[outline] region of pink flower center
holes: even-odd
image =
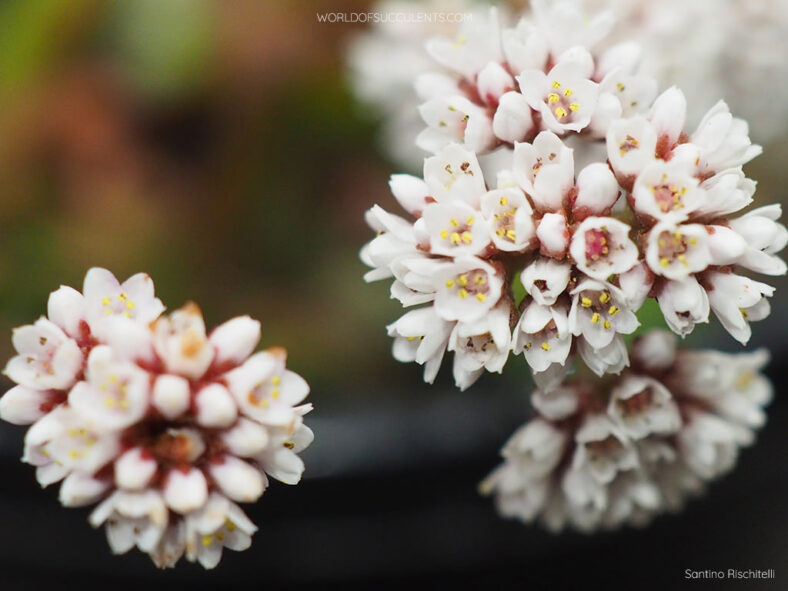
[[[585,233],[586,252],[585,250],[586,259],[592,261],[596,261],[607,255],[610,251],[610,236],[608,232],[603,229],[589,229]]]

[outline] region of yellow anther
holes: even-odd
[[[516,236],[516,234],[515,230],[508,230],[506,233],[507,238],[512,239],[510,240],[515,240]]]
[[[126,303],[126,308],[130,310],[134,309],[135,307],[135,305],[133,301],[129,300]]]
[[[466,221],[466,223],[468,226],[472,226],[475,220],[473,216],[469,216]]]
[[[280,396],[280,391],[276,389],[275,389],[271,391],[271,397],[274,399],[278,399]]]
[[[673,234],[676,240],[680,240],[683,238],[683,234],[677,231]]]
[[[440,232],[440,236],[443,240],[444,239],[448,238],[449,234],[449,231],[445,229]]]
[[[461,237],[463,242],[469,245],[472,241],[472,233],[467,231],[466,231],[462,233]]]
[[[662,239],[658,239],[658,245],[660,248],[664,248],[666,245],[664,240]]]
[[[132,318],[132,314],[128,311],[125,311],[123,314],[124,316],[128,318]]]
[[[112,398],[107,396],[104,400],[105,407],[112,408],[116,405],[116,401]]]
[[[506,232],[503,228],[498,228],[500,229],[496,230],[496,234],[501,237],[503,237],[504,236]]]
[[[485,283],[486,282],[486,278],[482,275],[477,275],[474,280],[475,285],[481,285]]]
[[[591,307],[593,303],[591,299],[587,297],[582,297],[581,300],[581,306],[585,308],[587,308]]]
[[[556,93],[549,93],[547,99],[548,97],[548,103],[552,104],[560,101],[560,96]]]
[[[604,320],[603,325],[604,329],[608,330],[609,329],[611,328],[611,324],[609,320]]]
[[[234,531],[236,528],[236,526],[234,522],[228,519],[225,523],[225,528],[230,532]]]
[[[75,437],[78,433],[78,430],[75,428],[70,428],[68,431],[68,435],[71,437]]]
[[[621,311],[615,306],[611,306],[608,311],[608,314],[612,316],[614,316]]]
[[[111,301],[112,300],[108,297],[104,297],[103,299],[102,297],[102,303],[105,307],[106,306],[110,305]]]
[[[462,299],[464,299],[468,297],[468,291],[463,288],[461,288],[458,292],[459,297]]]
[[[417,337],[413,336],[410,336],[406,337],[407,340],[413,342],[411,341],[415,341]]]
[[[295,445],[296,444],[292,441],[288,441],[290,440],[283,442],[283,447],[287,448],[288,449],[294,449]]]
[[[579,109],[579,103],[575,102],[571,103],[570,103],[569,107],[572,112],[577,112]]]
[[[453,232],[450,237],[450,240],[452,244],[458,244],[461,240],[460,234],[457,232]]]
[[[460,224],[456,218],[451,218],[449,222],[451,226],[456,227]]]
[[[688,241],[690,245],[696,245],[698,241],[696,237],[690,237]]]
[[[541,348],[545,351],[550,351],[551,347],[547,342],[543,342],[541,345]]]
[[[119,300],[124,301],[127,299],[127,295],[124,293],[122,293],[117,296]]]
[[[203,546],[210,546],[213,542],[213,536],[211,535],[204,535],[202,538],[202,542]]]
[[[592,323],[599,323],[601,318],[599,314],[595,312],[592,316],[592,320],[591,318]]]
[[[103,313],[104,313],[105,316],[112,315],[113,313],[112,309],[110,308],[105,308]]]
[[[216,539],[219,541],[223,541],[225,537],[224,533],[222,532],[217,532],[215,535]]]
[[[452,279],[445,281],[445,286],[450,289],[454,287],[455,283],[454,280],[450,280]]]
[[[563,92],[563,96],[568,98],[569,97],[573,94],[573,90],[569,88],[565,88]]]
[[[281,382],[281,378],[278,376],[273,376],[271,380],[271,384],[275,386],[279,385]]]
[[[611,296],[606,292],[602,292],[599,297],[599,301],[604,304],[608,302],[611,298]]]
[[[560,107],[556,109],[555,113],[557,117],[562,118],[567,116],[568,112],[562,107]]]
[[[457,277],[458,284],[462,286],[464,287],[468,285],[468,279],[466,274],[462,274]]]
[[[263,400],[260,400],[259,405],[264,408],[268,408],[269,406],[269,401],[265,399],[261,399]]]
[[[686,256],[683,254],[679,254],[678,256],[677,254],[677,259],[682,262],[686,261]]]
[[[128,408],[129,404],[128,402],[125,398],[121,400],[120,399],[119,405],[121,409],[125,409]]]
[[[748,314],[746,310],[742,308],[739,308],[739,309],[741,313],[742,317],[746,319],[748,316]]]
[[[69,454],[72,459],[76,459],[80,456],[80,452],[77,450],[71,450]]]
[[[670,262],[668,258],[662,258],[660,261],[660,266],[664,268],[666,268],[669,266]]]
[[[555,80],[552,83],[552,87],[557,89],[561,87],[561,85],[559,81]]]
[[[476,299],[480,302],[484,302],[487,298],[487,297],[485,294],[481,293],[477,293],[476,295]]]
[[[623,92],[625,89],[626,88],[624,84],[620,82],[617,85],[617,90],[618,88],[619,92]]]

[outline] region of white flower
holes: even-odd
[[[621,180],[639,175],[642,170],[655,161],[655,153],[657,145],[657,132],[648,120],[640,116],[636,116],[628,119],[620,119],[613,122],[610,126],[606,136],[607,155],[613,169]]]
[[[684,336],[692,332],[696,324],[708,322],[710,308],[708,294],[692,275],[679,280],[673,280],[664,282],[661,289],[657,295],[657,300],[666,322],[672,331],[679,335]]]
[[[419,108],[419,112],[422,118],[429,127],[420,133],[416,140],[417,146],[428,152],[436,153],[452,142],[459,142],[464,144],[467,149],[480,152],[488,150],[494,145],[495,139],[493,132],[492,121],[483,108],[474,104],[464,97],[457,95],[446,97],[438,97],[423,103]]]
[[[500,62],[503,58],[500,42],[500,28],[497,12],[493,7],[487,15],[474,15],[475,18],[464,20],[453,38],[439,37],[430,39],[426,45],[427,51],[437,62],[469,79],[471,79],[490,62]]]
[[[445,264],[435,275],[436,287],[437,291],[434,304],[437,312],[443,319],[472,322],[481,318],[492,309],[501,297],[503,282],[497,270],[491,265],[475,257],[458,257],[453,263]]]
[[[207,335],[200,309],[190,303],[166,317],[158,317],[164,307],[153,296],[153,283],[142,273],[121,285],[106,271],[94,268],[87,273],[85,295],[63,286],[50,296],[47,308],[51,317],[14,333],[18,350],[29,357],[24,370],[7,372],[21,383],[0,399],[0,417],[18,424],[32,424],[25,437],[24,461],[36,467],[36,478],[43,487],[62,480],[58,499],[66,507],[82,506],[101,501],[89,519],[95,527],[106,523],[108,541],[114,553],[124,553],[135,545],[161,567],[173,567],[183,554],[211,569],[219,560],[222,544],[237,550],[247,547],[255,528],[230,501],[255,502],[269,485],[266,473],[289,484],[297,483],[305,467],[297,454],[312,441],[312,433],[302,422],[312,404],[301,404],[310,388],[301,377],[285,368],[286,352],[277,347],[252,355],[260,337],[260,323],[246,316],[234,318]],[[391,233],[409,237],[396,217],[377,209],[372,217]],[[211,525],[217,510],[224,515],[220,523]]]
[[[588,416],[574,436],[578,446],[572,461],[572,466],[575,470],[586,468],[596,481],[603,484],[610,483],[615,477],[618,472],[635,468],[638,464],[638,458],[634,449],[627,441],[624,436],[607,416],[600,414]]]
[[[611,275],[626,272],[634,266],[638,259],[638,248],[629,238],[630,227],[617,219],[606,217],[588,217],[574,231],[570,247],[570,253],[573,258],[578,269],[594,279],[604,280]]]
[[[392,194],[406,211],[412,215],[416,216],[420,216],[423,210],[431,201],[430,192],[429,188],[424,180],[412,175],[404,174],[394,174],[390,176],[389,185]]]
[[[649,371],[660,371],[668,368],[672,366],[676,358],[676,338],[668,332],[663,330],[653,330],[636,339],[632,347],[633,357],[637,363]]]
[[[786,263],[775,254],[780,252],[788,242],[788,229],[782,224],[776,221],[782,213],[779,203],[755,209],[740,217],[729,222],[730,228],[741,236],[746,244],[746,252],[735,261],[741,265],[756,272],[771,275],[784,275],[786,271]]]
[[[571,265],[557,261],[553,259],[540,257],[525,268],[520,275],[520,280],[526,291],[539,305],[548,306],[554,305],[558,297],[566,290],[572,270]]]
[[[387,327],[389,336],[394,337],[393,350],[393,357],[400,362],[410,362],[414,361],[425,366],[424,375],[425,382],[432,383],[436,376],[443,358],[454,323],[442,319],[436,312],[434,307],[430,306],[408,312],[395,322]]]
[[[45,318],[41,318],[34,324],[14,329],[12,338],[14,347],[18,354],[9,361],[4,372],[13,382],[38,390],[57,389],[66,389],[74,383],[83,364],[83,355],[77,342],[67,336],[56,324]]]
[[[522,352],[533,372],[543,372],[551,365],[555,364],[564,365],[571,348],[572,336],[568,328],[567,311],[564,307],[558,305],[543,306],[533,300],[525,309],[515,330],[514,345],[514,352],[518,354]]]
[[[453,371],[456,384],[461,390],[465,390],[479,378],[484,369],[491,372],[501,373],[508,358],[511,344],[510,315],[508,306],[498,305],[487,315],[481,319],[470,323],[460,322],[456,324],[449,339],[448,350],[455,352]]]
[[[585,363],[591,371],[600,377],[607,373],[612,374],[620,374],[629,364],[629,359],[627,351],[627,347],[620,335],[615,334],[610,342],[606,345],[602,347],[593,347],[586,338],[580,338],[576,339],[578,352]]]
[[[712,219],[721,217],[739,211],[752,203],[755,190],[755,182],[745,177],[742,169],[730,169],[714,175],[702,182],[700,186],[706,193],[706,199],[695,210],[693,218],[703,217]]]
[[[741,166],[759,155],[762,151],[761,146],[752,144],[748,134],[748,127],[746,122],[731,115],[728,105],[720,99],[704,116],[695,132],[690,137],[690,141],[700,148],[700,161],[699,168],[702,173],[715,172]]]
[[[608,413],[622,431],[631,439],[642,439],[652,434],[675,433],[681,425],[681,421],[678,408],[670,392],[659,382],[651,378],[639,376],[625,376],[611,392]]]
[[[495,246],[498,250],[510,252],[520,252],[531,247],[535,234],[533,211],[523,192],[514,186],[490,191],[481,198],[481,210],[489,225],[490,236]]]
[[[572,213],[575,220],[580,221],[591,215],[607,215],[620,196],[620,190],[617,180],[606,163],[597,162],[588,165],[579,172],[577,179],[577,195],[572,205]]]
[[[549,131],[542,131],[534,140],[532,144],[524,143],[515,143],[512,167],[515,180],[531,197],[537,209],[551,211],[560,210],[567,194],[574,184],[574,164],[572,152],[555,134]]]
[[[250,521],[240,508],[222,496],[214,493],[200,510],[188,515],[185,520],[185,540],[186,556],[189,561],[198,561],[205,569],[212,569],[220,562],[223,547],[235,551],[247,550],[251,544],[251,536],[257,531],[257,527]]]
[[[660,156],[675,146],[685,126],[687,102],[683,92],[674,86],[661,93],[654,102],[648,116],[649,121],[656,131],[658,140],[657,152]]]
[[[540,244],[540,253],[546,256],[550,256],[559,259],[564,257],[569,246],[570,234],[566,217],[563,213],[547,213],[542,216],[536,229],[536,236]]]
[[[564,133],[568,131],[578,132],[589,124],[597,103],[598,85],[589,79],[591,74],[585,65],[592,59],[586,52],[557,62],[547,74],[540,70],[534,69],[525,70],[517,78],[522,92],[531,107],[541,114],[543,123],[547,128],[556,133]]]
[[[596,349],[600,349],[610,344],[616,334],[630,334],[635,331],[640,324],[636,316],[627,306],[622,293],[614,286],[590,279],[580,281],[570,293],[573,297],[572,304],[568,317],[569,329],[575,336],[583,336],[588,343]]]
[[[705,269],[713,262],[709,247],[708,233],[705,227],[699,224],[684,224],[680,225],[667,221],[658,223],[649,232],[645,255],[645,259],[653,272],[669,279],[678,280]]]
[[[748,322],[761,320],[768,316],[770,311],[769,301],[763,296],[771,296],[774,291],[774,287],[731,273],[709,272],[704,275],[709,286],[707,290],[710,304],[713,311],[725,329],[739,342],[746,344],[751,335],[751,329]]]
[[[736,463],[739,447],[750,443],[752,439],[751,432],[742,427],[731,424],[716,416],[707,413],[695,412],[687,420],[687,425],[678,433],[678,446],[684,460],[690,468],[702,478],[709,479],[716,478],[729,471]]]
[[[482,253],[490,242],[490,229],[484,219],[479,216],[477,210],[464,203],[438,203],[427,206],[423,212],[423,219],[430,237],[430,253],[448,256],[477,255]]]
[[[450,144],[434,156],[424,159],[424,179],[432,192],[432,196],[439,202],[448,201],[464,201],[476,209],[479,205],[480,198],[486,191],[484,179],[475,154],[456,144]]]
[[[497,138],[510,143],[522,142],[525,138],[535,128],[531,110],[526,99],[521,93],[512,91],[504,93],[500,98],[492,122],[493,133]]]
[[[661,220],[669,220],[678,221],[685,220],[694,211],[704,204],[707,198],[703,190],[698,187],[698,180],[692,176],[692,171],[687,168],[684,162],[672,160],[669,162],[657,161],[645,167],[636,179],[632,192],[635,210],[638,214]]]
[[[104,319],[117,315],[128,318],[145,325],[156,319],[165,310],[162,302],[155,297],[153,281],[147,274],[139,273],[128,279],[122,284],[107,270],[100,268],[91,268],[86,275],[83,287],[86,319],[92,331],[100,337]]]

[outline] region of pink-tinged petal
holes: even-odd
[[[16,386],[0,397],[0,418],[14,424],[25,425],[34,423],[50,411],[58,396],[56,392],[36,390],[22,386]]]
[[[150,453],[143,448],[137,447],[127,451],[115,461],[114,466],[115,483],[118,488],[130,490],[141,490],[145,488],[153,477],[156,472],[158,465],[156,461]]]
[[[48,300],[47,311],[48,318],[65,331],[68,335],[76,338],[80,336],[80,323],[85,320],[85,303],[84,298],[80,292],[68,286],[61,286],[58,290],[51,292]]]
[[[74,472],[65,478],[60,488],[59,497],[61,504],[66,507],[76,507],[83,506],[94,503],[103,496],[106,491],[111,487],[111,481],[104,479],[96,479],[88,475],[78,472]]]

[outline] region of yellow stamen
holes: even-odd
[[[572,112],[577,112],[579,109],[579,103],[575,102],[571,103],[570,103],[569,107]]]
[[[445,229],[440,232],[440,236],[443,240],[444,239],[448,238],[449,234],[449,231]]]
[[[211,535],[204,535],[202,539],[202,542],[203,546],[210,546],[213,542],[213,536]]]
[[[592,316],[592,320],[591,318],[592,323],[599,323],[601,318],[599,314],[595,312]]]
[[[561,100],[558,94],[554,93],[549,93],[547,99],[548,97],[548,103],[552,104],[557,102]]]
[[[462,274],[458,276],[457,280],[459,284],[460,285],[464,287],[468,285],[468,280],[467,275],[463,274]]]
[[[463,288],[461,288],[458,292],[459,297],[462,299],[464,299],[468,297],[468,291]]]
[[[469,245],[472,241],[472,233],[467,231],[466,231],[462,233],[461,237],[463,242]]]
[[[620,310],[615,306],[611,306],[608,311],[608,314],[612,316],[615,316]]]
[[[568,112],[562,107],[560,107],[556,109],[555,113],[557,117],[562,118],[567,116]]]
[[[485,294],[481,293],[477,293],[476,295],[476,299],[480,302],[484,302],[485,301],[487,297]]]
[[[606,330],[611,328],[611,324],[608,319],[603,322],[603,326]]]
[[[447,280],[445,283],[446,287],[451,289],[452,288],[454,287],[455,283],[453,280]]]
[[[660,263],[661,267],[666,268],[669,266],[670,262],[668,258],[662,258],[660,261]]]
[[[499,200],[500,205],[505,206],[508,202],[508,198],[504,196]]]
[[[456,218],[451,218],[449,222],[451,226],[456,227],[460,224]]]
[[[566,88],[563,92],[563,96],[568,98],[569,97],[573,94],[573,90],[569,88]]]
[[[587,297],[582,297],[581,302],[581,306],[585,308],[587,308],[591,307],[593,303],[591,299]]]
[[[551,347],[548,343],[544,342],[541,344],[541,348],[545,351],[550,351]]]

